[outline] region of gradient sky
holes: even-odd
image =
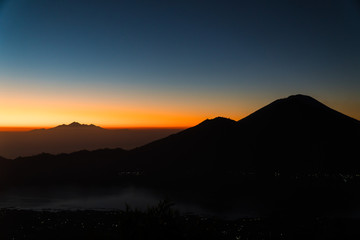
[[[207,118],[222,116],[238,120],[276,99],[299,93],[311,95],[329,106],[360,120],[360,2],[353,0],[334,0],[244,1],[185,1],[167,1],[35,0],[0,0],[0,126],[24,126],[47,127],[76,121],[110,127],[167,127],[192,126]]]

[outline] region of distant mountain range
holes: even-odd
[[[278,216],[330,216],[338,214],[342,216],[355,216],[360,200],[360,161],[359,157],[360,135],[360,122],[328,107],[308,96],[296,95],[277,100],[239,121],[221,117],[206,120],[195,126],[131,150],[124,150],[120,148],[57,154],[43,154],[11,160],[0,158],[0,191],[10,191],[32,187],[47,191],[69,186],[72,189],[92,189],[98,185],[102,189],[113,187],[120,190],[128,186],[141,188],[174,199],[178,202],[186,202],[213,209],[233,211],[238,207],[242,212],[251,209],[265,216],[273,215]],[[97,131],[107,131],[95,126],[86,126],[76,123],[44,131],[50,133],[64,128],[93,129]],[[89,137],[89,142],[96,139]]]
[[[358,154],[360,143],[360,122],[329,108],[311,97],[302,95],[295,95],[284,99],[279,99],[260,109],[242,120],[238,121],[220,117],[204,121],[198,125],[180,132],[131,150],[127,151],[120,149],[76,152],[71,154],[50,155],[46,154],[16,159],[8,164],[14,166],[16,174],[30,177],[36,175],[38,179],[45,174],[47,178],[66,176],[70,179],[75,176],[79,178],[116,179],[124,172],[140,172],[144,175],[151,176],[177,178],[207,178],[215,175],[219,176],[234,177],[252,173],[265,174],[284,174],[337,173],[360,172],[360,163]],[[87,127],[96,130],[103,130],[93,125],[82,125],[78,123],[73,123],[69,125],[62,125],[53,129],[66,128],[70,127],[81,128]],[[12,170],[6,170],[5,175],[9,175]],[[20,169],[26,169],[26,173]]]
[[[98,128],[102,129],[102,128],[93,124],[88,124],[90,125],[85,124],[81,124],[77,122],[72,122],[72,123],[67,125],[65,124],[60,125],[54,128],[51,129],[56,129],[73,128],[87,128],[100,129]]]
[[[39,154],[44,152],[53,154],[68,153],[81,150],[94,150],[102,148],[116,148],[120,147],[126,149],[131,149],[145,144],[173,133],[180,131],[182,129],[110,129],[105,129],[95,125],[91,124],[90,125],[74,122],[70,124],[64,124],[48,129],[39,129],[23,132],[0,132],[0,156],[11,158],[15,158],[21,156],[29,156]]]

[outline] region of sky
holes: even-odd
[[[352,117],[360,120],[360,2],[353,0],[311,0],[268,1],[264,0],[238,1],[186,1],[162,1],[42,0],[0,0],[0,127],[50,127],[75,121],[107,127],[187,127],[195,125],[207,118],[221,116],[239,120],[274,100],[298,93],[309,95],[331,107]]]

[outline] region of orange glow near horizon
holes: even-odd
[[[108,112],[100,109],[96,110],[81,110],[79,114],[75,114],[76,110],[68,110],[66,111],[59,109],[56,111],[46,111],[42,112],[33,110],[28,112],[23,111],[19,112],[14,112],[5,116],[0,123],[0,131],[26,131],[36,129],[44,128],[46,129],[55,127],[62,124],[69,124],[75,121],[84,124],[93,124],[108,129],[122,129],[126,128],[137,129],[162,128],[183,129],[194,126],[208,118],[213,118],[222,115],[217,115],[215,114],[211,116],[203,114],[195,115],[176,113],[165,113],[158,112],[150,113],[146,111],[133,112],[117,111],[112,111]],[[230,116],[222,116],[226,118]],[[235,118],[234,120],[240,120]]]
[[[160,101],[147,102],[146,100],[139,98],[138,101],[122,101],[125,99],[117,99],[110,101],[106,99],[92,99],[84,97],[73,98],[69,97],[64,99],[57,96],[53,97],[45,96],[29,96],[25,95],[12,97],[2,94],[0,97],[0,131],[26,131],[43,128],[47,129],[55,127],[62,124],[69,124],[75,121],[84,124],[93,124],[108,129],[138,129],[161,128],[183,129],[194,126],[207,119],[220,116],[230,118],[234,120],[239,120],[269,103],[269,99],[261,99],[257,101],[238,102],[238,104],[231,105],[227,105],[219,99],[215,99],[219,102],[192,102],[194,99],[187,99],[182,102]],[[336,105],[334,109],[338,109]]]
[[[124,89],[118,92],[105,88],[75,90],[71,88],[66,88],[46,86],[34,86],[26,88],[3,86],[0,90],[0,131],[24,131],[42,128],[51,128],[63,124],[69,124],[75,121],[84,124],[92,124],[109,129],[140,128],[171,128],[182,129],[194,126],[205,120],[220,116],[237,120],[241,119],[278,98],[264,92],[260,95],[253,95],[249,94],[216,90],[203,93],[199,92],[195,89],[187,91],[163,90],[152,89],[140,90]],[[313,96],[328,106],[355,118],[359,119],[358,107],[360,103],[335,101],[330,98]]]
[[[36,129],[37,128],[31,127],[0,127],[0,131],[3,132],[19,132],[28,131]]]
[[[100,126],[95,124],[95,125],[105,129],[111,130],[132,129],[136,130],[157,129],[179,129],[179,130],[188,128],[192,127],[197,124],[186,126],[136,126]],[[13,126],[15,127],[9,126],[0,126],[0,132],[22,132],[40,129],[50,129],[60,125],[62,124],[59,124],[55,126],[44,126],[46,127],[40,126],[35,126],[21,127]],[[71,124],[69,123],[63,123],[66,124]],[[85,123],[80,123],[83,124],[87,124]]]
[[[101,127],[110,129],[133,128],[171,128],[182,129],[194,126],[206,119],[219,116],[228,117],[237,121],[248,114],[239,115],[239,113],[250,113],[253,108],[244,105],[236,104],[230,105],[224,98],[205,95],[198,95],[197,97],[185,96],[168,93],[156,92],[144,93],[130,94],[126,91],[122,94],[117,95],[111,94],[106,95],[102,90],[96,93],[92,92],[81,92],[74,94],[66,89],[61,89],[49,91],[40,91],[32,88],[26,89],[15,88],[8,90],[0,89],[0,131],[19,131],[43,128],[51,128],[63,124],[68,124],[75,121],[84,124],[93,124]],[[235,98],[230,100],[235,103]]]

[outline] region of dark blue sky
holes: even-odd
[[[65,92],[85,103],[89,97],[113,104],[133,103],[140,108],[149,104],[166,112],[167,106],[160,104],[166,102],[182,111],[196,112],[204,106],[202,116],[225,115],[236,118],[240,118],[271,100],[297,93],[309,94],[354,117],[360,118],[360,2],[353,0],[295,1],[163,1],[27,0],[8,0],[1,3],[0,18],[0,80],[5,90],[20,93],[26,90],[34,95]]]

